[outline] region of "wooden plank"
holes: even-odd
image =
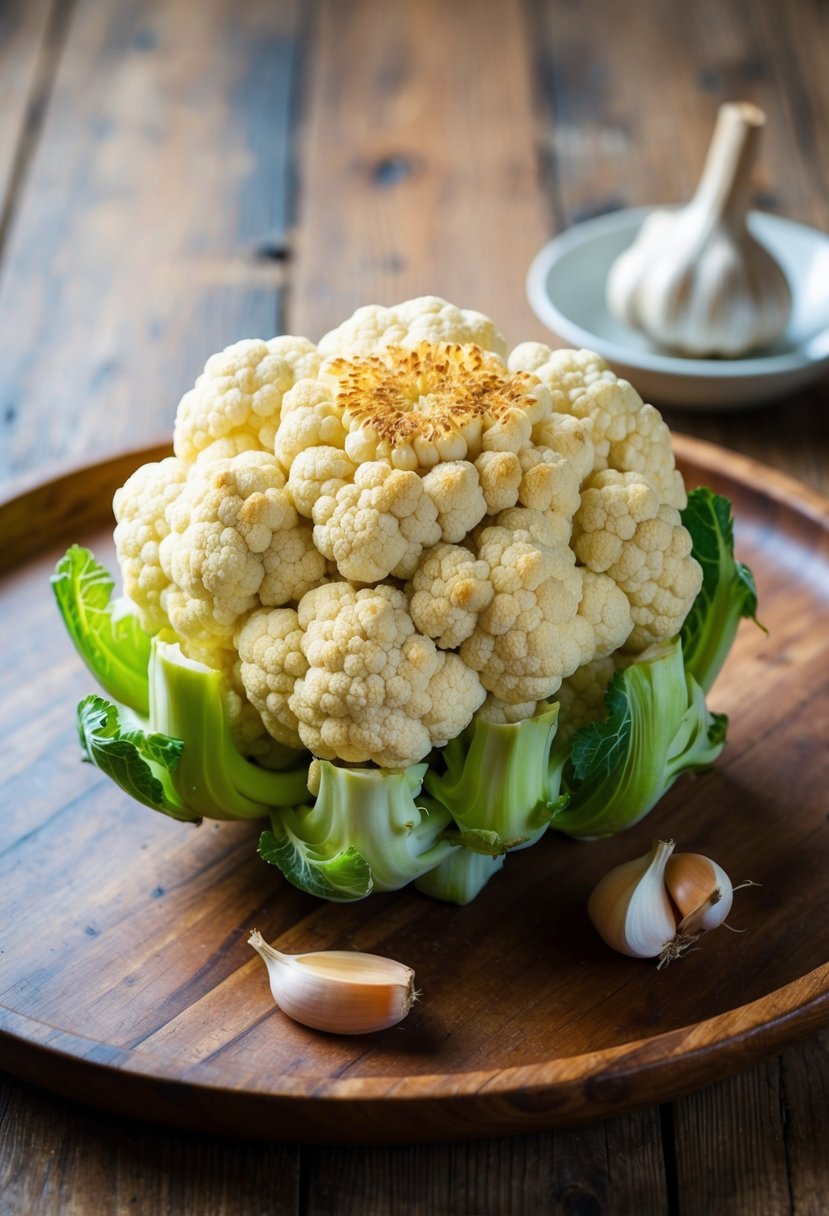
[[[188,0],[113,5],[103,0],[78,0],[39,145],[21,195],[0,278],[0,476],[64,455],[109,450],[130,441],[142,442],[170,429],[179,395],[191,385],[209,353],[242,336],[270,336],[278,325],[284,232],[290,200],[289,163],[290,102],[296,53],[297,0],[255,0],[232,8],[221,0],[204,0],[196,18]]]
[[[792,1210],[795,1216],[823,1216],[826,1210],[827,1182],[829,1178],[829,1139],[827,1124],[829,1116],[829,1033],[825,1031],[786,1051],[781,1060],[781,1113],[786,1149]]]
[[[27,144],[33,133],[29,130],[36,122],[36,112],[49,83],[50,57],[45,52],[50,13],[53,6],[50,0],[11,0],[0,7],[0,250],[13,206],[10,196],[13,183],[19,178],[28,156]]]
[[[291,1146],[198,1136],[126,1120],[115,1120],[46,1094],[26,1084],[0,1075],[0,1210],[15,1216],[36,1212],[40,1216],[155,1216],[159,1213],[198,1213],[202,1216],[247,1216],[265,1210],[271,1216],[299,1216],[299,1150]]]
[[[494,317],[510,342],[544,335],[526,300],[524,278],[529,261],[548,235],[549,219],[537,179],[530,47],[524,9],[520,0],[401,0],[391,5],[359,0],[346,4],[321,0],[313,33],[314,55],[306,88],[301,163],[301,213],[289,316],[291,328],[315,338],[366,302],[392,303],[421,294],[439,294]]]
[[[453,1214],[485,1213],[489,1216],[517,1216],[524,1213],[570,1216],[574,1213],[645,1213],[656,1216],[668,1209],[661,1153],[658,1111],[654,1109],[578,1129],[564,1129],[554,1133],[436,1146],[427,1152],[421,1148],[365,1149],[309,1149],[303,1155],[303,1171],[307,1176],[307,1216],[416,1216],[429,1212]]]
[[[674,1108],[675,1145],[677,1180],[681,1198],[680,1216],[728,1216],[732,1213],[750,1212],[753,1216],[788,1216],[792,1209],[780,1106],[780,1060],[775,1060],[679,1101]]]
[[[565,4],[533,4],[551,141],[548,182],[563,227],[607,209],[687,200],[696,184],[719,104],[742,97],[759,105],[769,118],[756,177],[755,204],[824,229],[829,225],[829,152],[817,135],[829,105],[829,51],[826,38],[826,9],[818,0],[796,0],[782,7],[773,0],[740,0],[725,6],[713,0],[667,5],[660,0],[631,0],[622,23],[614,0],[584,0],[576,22]]]

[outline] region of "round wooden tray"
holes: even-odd
[[[194,1128],[250,1136],[330,1142],[415,1142],[527,1131],[597,1117],[676,1096],[743,1067],[829,1019],[829,848],[826,791],[829,786],[829,501],[769,469],[709,445],[678,437],[675,450],[690,485],[705,482],[734,500],[739,555],[755,569],[767,635],[745,623],[710,704],[731,715],[730,744],[712,772],[681,780],[643,824],[613,840],[579,844],[549,833],[535,848],[514,856],[473,905],[457,910],[408,890],[349,905],[325,905],[294,890],[255,856],[259,824],[181,825],[134,804],[80,760],[73,706],[93,685],[62,631],[47,580],[56,560],[70,539],[86,543],[113,566],[108,499],[132,468],[160,451],[134,452],[18,489],[0,506],[1,786],[0,833],[0,1065],[29,1081],[104,1108]],[[666,970],[611,954],[585,917],[586,898],[595,881],[614,864],[643,852],[657,834],[716,857],[735,879],[761,883],[738,894],[731,920],[739,935],[722,930],[703,939],[701,948]],[[389,954],[413,965],[423,997],[402,1027],[362,1039],[325,1036],[292,1023],[273,1006],[262,964],[245,942],[253,926],[288,951],[349,947]]]

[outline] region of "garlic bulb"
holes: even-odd
[[[605,942],[614,949],[631,957],[650,958],[659,956],[676,934],[676,920],[666,889],[664,879],[666,864],[675,847],[674,841],[657,841],[648,854],[612,869],[595,887],[588,902],[588,915]]]
[[[614,317],[641,331],[659,345],[685,355],[735,357],[769,344],[784,331],[791,309],[791,292],[782,269],[765,247],[753,237],[747,226],[750,170],[766,115],[751,103],[739,102],[722,105],[701,178],[692,201],[679,211],[655,210],[646,220],[633,243],[612,265],[606,285],[607,304]]]
[[[254,930],[247,942],[261,955],[268,969],[271,992],[280,1009],[291,1018],[311,1028],[342,1034],[365,1034],[385,1029],[398,1023],[408,1014],[415,999],[414,972],[410,967],[383,956],[347,951],[324,951],[288,956],[267,944],[258,931]]]
[[[726,920],[733,904],[733,886],[727,874],[717,863],[706,857],[696,854],[676,854],[670,858],[665,870],[665,883],[670,896],[683,918],[679,926],[679,933],[695,933],[699,931],[709,931],[719,926]]]
[[[732,905],[734,891],[756,884],[749,880],[734,888],[726,872],[709,858],[696,854],[677,854],[673,841],[656,841],[648,854],[614,868],[595,886],[588,903],[588,915],[605,942],[619,952],[638,958],[659,958],[659,968],[684,954],[704,933],[724,923]]]

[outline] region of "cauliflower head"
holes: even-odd
[[[366,306],[315,344],[298,335],[241,341],[212,357],[177,411],[173,456],[138,470],[115,495],[116,545],[125,589],[149,632],[173,631],[186,654],[223,671],[239,750],[268,764],[268,748],[304,748],[325,761],[405,769],[461,734],[477,713],[505,723],[532,717],[549,698],[590,701],[618,658],[675,636],[699,588],[701,575],[679,515],[686,494],[662,417],[595,354],[524,343],[510,353],[491,319],[434,296],[390,306]]]

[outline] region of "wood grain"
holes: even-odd
[[[521,171],[528,188],[540,165],[545,168],[546,198],[539,192],[539,212],[547,218],[555,203],[558,227],[566,222],[560,199],[573,200],[572,218],[624,202],[679,197],[681,184],[690,181],[707,138],[709,119],[720,99],[748,95],[762,103],[771,117],[766,149],[776,157],[774,174],[766,168],[758,180],[758,205],[777,207],[784,213],[826,227],[826,143],[820,139],[827,115],[826,7],[817,0],[792,0],[783,6],[764,0],[749,4],[742,0],[725,6],[702,0],[697,5],[634,3],[627,7],[624,21],[606,3],[528,0],[524,60],[513,60],[513,70],[520,82],[489,71],[498,88],[514,97],[517,87],[535,90],[542,103],[527,129],[533,131],[529,145],[520,132]],[[109,397],[100,391],[87,393],[89,377],[88,325],[81,331],[82,313],[50,299],[42,312],[57,314],[60,328],[50,333],[50,341],[61,343],[60,356],[48,360],[49,374],[32,374],[20,392],[7,393],[10,345],[0,346],[0,476],[10,470],[32,469],[72,452],[112,449],[115,444],[140,443],[168,425],[179,387],[193,379],[203,352],[178,356],[172,337],[159,336],[145,344],[138,325],[131,335],[131,318],[145,315],[149,294],[142,280],[126,279],[118,245],[106,240],[98,249],[86,246],[83,262],[88,265],[102,264],[107,279],[121,282],[121,289],[108,291],[106,310],[110,331],[130,333],[129,350],[138,342],[148,347],[145,367],[135,366],[134,383],[143,390],[176,381],[173,395],[163,398],[125,388],[117,393],[120,415],[112,416]],[[123,1159],[131,1188],[112,1201],[112,1173],[99,1168],[95,1141],[108,1129],[126,1125],[102,1118],[95,1124],[84,1123],[77,1106],[38,1096],[15,1081],[0,1084],[0,1207],[8,1196],[34,1196],[34,1210],[53,1210],[57,1191],[74,1212],[99,1213],[115,1203],[117,1210],[152,1214],[162,1209],[159,1199],[175,1190],[176,1199],[197,1193],[204,1216],[235,1210],[232,1190],[242,1182],[238,1166],[240,1147],[227,1143],[210,1147],[214,1155],[209,1178],[202,1186],[204,1161],[196,1142],[169,1131],[158,1133],[172,1148],[163,1162],[157,1153],[142,1157],[141,1140],[133,1157],[129,1131],[122,1131],[111,1151],[116,1161]],[[14,272],[15,294],[4,298],[3,329],[17,345],[21,335],[26,358],[40,358],[30,319],[38,319],[31,302],[35,292],[47,298],[55,283],[65,282],[66,263],[77,280],[80,260],[69,236],[59,241],[61,257],[50,265],[47,253],[57,246],[42,242],[44,257],[39,257],[40,233],[34,217],[47,215],[53,229],[65,202],[78,213],[77,197],[60,165],[67,160],[80,167],[71,181],[82,180],[86,167],[77,149],[95,144],[83,124],[91,109],[78,108],[77,101],[92,96],[108,105],[99,76],[108,81],[109,54],[86,58],[72,80],[83,85],[76,92],[71,120],[54,115],[55,95],[46,116],[60,126],[61,138],[50,137],[48,161],[40,160],[20,208],[20,228],[14,238],[17,258],[23,229],[35,282],[28,290],[21,269]],[[826,1160],[825,1120],[829,1045],[824,1035],[786,1052],[779,1074],[763,1065],[763,1076],[775,1092],[785,1141],[791,1193],[790,1212],[823,1214],[829,1166]],[[751,453],[829,493],[829,463],[826,390],[821,389],[785,403],[784,414],[761,409],[740,417],[706,418],[700,415],[673,416],[672,426]],[[338,292],[350,291],[361,303],[378,282],[396,287],[395,275],[355,248],[356,235],[364,231],[358,218],[342,217],[343,208],[366,202],[367,191],[343,192],[344,180],[337,178],[338,190],[329,189],[321,163],[317,175],[326,196],[312,201],[301,180],[296,221],[299,241],[307,249],[324,244],[331,278],[339,277]],[[523,1150],[526,1138],[502,1140],[489,1145],[485,1154],[458,1150],[449,1163],[460,1168],[486,1169],[487,1177],[476,1176],[474,1193],[494,1197],[500,1183],[505,1212],[526,1216],[529,1185],[521,1172],[524,1167],[542,1169],[557,1140],[572,1160],[594,1159],[594,1128],[571,1134],[555,1133],[539,1138],[538,1156]],[[350,1172],[359,1174],[359,1156],[372,1164],[360,1174],[365,1184],[365,1211],[376,1210],[386,1216],[404,1210],[405,1194],[400,1184],[428,1176],[438,1211],[451,1211],[445,1196],[459,1192],[441,1149],[426,1150],[353,1150]],[[208,326],[210,343],[219,347],[226,340],[241,310],[256,321],[262,306],[259,275],[202,304],[207,284],[182,286],[182,277],[198,278],[201,268],[197,255],[171,259],[163,284],[184,309],[197,315],[192,327]],[[683,1102],[700,1104],[699,1115],[682,1123],[683,1135],[703,1133],[711,1139],[719,1128],[727,1138],[718,1159],[736,1195],[746,1194],[740,1175],[742,1164],[756,1158],[756,1151],[741,1145],[758,1127],[738,1102],[754,1092],[725,1083]],[[216,87],[216,59],[226,55],[222,32],[225,27],[212,5],[205,6],[211,53],[185,55],[190,31],[178,40],[176,53],[167,45],[165,72],[155,72],[152,87],[170,111],[182,87],[192,95],[199,85]],[[582,1206],[561,1207],[561,1211],[671,1212],[692,1211],[697,1187],[708,1187],[716,1199],[716,1177],[705,1167],[699,1176],[683,1172],[683,1194],[679,1196],[668,1160],[668,1206],[628,1203],[615,1201],[620,1173],[611,1174],[603,1208],[586,1197]],[[446,56],[446,44],[463,56],[467,33],[454,23],[448,38],[439,24],[432,23],[429,40],[418,48],[418,83],[409,90],[411,109],[427,104],[444,115],[466,106],[466,93],[455,90],[450,105],[433,96],[424,103],[421,92],[440,79],[423,60]],[[118,224],[118,212],[126,212],[131,222],[121,224],[125,241],[141,240],[133,218],[149,212],[135,203],[142,176],[155,170],[153,158],[139,157],[135,162],[135,187],[125,177],[123,187],[113,192],[107,208],[89,189],[82,204],[94,206],[106,225]],[[455,213],[456,201],[449,192],[436,197],[422,196],[428,213],[417,216],[417,233],[403,232],[402,242],[414,264],[423,258],[434,263],[432,241],[435,225],[450,212],[452,224],[463,242],[464,226]],[[239,207],[260,205],[265,196],[275,208],[284,196],[286,163],[271,163],[269,149],[262,144],[262,162],[257,172],[238,184]],[[232,102],[233,121],[216,123],[198,146],[201,160],[211,147],[222,156],[229,133],[237,130],[246,113],[262,114],[253,88]],[[89,33],[91,9],[98,8],[102,25],[115,21],[123,32],[135,19],[136,6],[124,0],[110,6],[86,0],[84,27]],[[22,57],[19,39],[11,43],[0,41],[0,57],[4,55],[0,84],[21,80],[33,62]],[[344,37],[341,48],[348,51],[348,68],[343,68],[337,46],[327,46],[326,72],[364,74],[363,48]],[[447,295],[455,295],[455,282],[469,281],[468,256],[462,244],[440,268]],[[270,1210],[282,1192],[272,1174],[265,1169],[253,1172],[260,1183],[257,1208],[253,1195],[250,1210]],[[385,103],[385,77],[381,67],[372,75],[373,94],[354,86],[375,119]],[[10,106],[0,104],[0,128],[11,133],[27,102],[14,84]],[[28,783],[19,780],[4,789],[4,809],[14,808],[22,817],[28,813]],[[276,281],[281,281],[283,266],[291,284],[291,265],[284,260],[286,245],[277,231],[264,243],[266,260],[278,259]],[[212,213],[217,205],[215,190],[199,196],[185,185],[186,206],[197,224],[201,212]],[[325,1150],[314,1150],[312,1174],[306,1170],[302,1192],[307,1200],[312,1175],[325,1175],[328,1195],[334,1194],[335,1178],[327,1171]],[[406,132],[407,112],[387,109],[386,144],[397,148]],[[405,144],[415,158],[429,158],[434,131],[421,123],[414,138]],[[2,5],[3,17],[35,19],[42,8],[36,0]],[[51,1152],[57,1140],[68,1144],[76,1135],[82,1143],[72,1167]],[[321,35],[316,26],[306,55],[307,79],[312,72],[316,90],[322,78],[315,72]],[[276,74],[282,51],[271,39],[258,50]],[[511,278],[498,296],[512,308],[526,307]],[[340,227],[352,237],[346,246],[327,241],[328,227]],[[684,99],[679,122],[674,122],[665,101],[677,93]],[[132,138],[132,120],[112,130],[113,145]],[[101,315],[90,287],[77,301],[97,317]],[[67,781],[84,773],[72,754],[62,771]],[[33,1180],[25,1191],[7,1189],[10,1173]],[[155,174],[152,187],[167,199],[173,197],[165,176]],[[316,320],[299,292],[293,293],[299,315],[304,309],[309,330]],[[397,17],[382,18],[406,26],[410,2],[399,0]],[[364,133],[341,121],[342,141],[362,140]],[[303,163],[314,153],[307,149],[307,122],[298,131]],[[406,169],[392,159],[382,170],[388,180]],[[557,46],[578,48],[584,54],[551,56]],[[388,248],[388,238],[368,233],[373,248]],[[395,203],[384,212],[398,218],[411,212]],[[346,286],[337,266],[344,260],[353,279]],[[22,723],[14,742],[32,748]],[[521,191],[521,224],[527,223],[528,199]],[[630,1125],[630,1136],[638,1135],[634,1117],[628,1115],[619,1125]],[[130,56],[116,58],[118,70],[129,70]],[[551,235],[554,226],[544,218],[541,240]],[[159,7],[151,4],[141,8],[154,21]],[[22,324],[18,301],[25,303],[29,319]],[[547,100],[555,89],[556,111],[551,113]],[[294,5],[279,3],[273,10],[294,11]],[[221,193],[219,207],[236,206]],[[65,86],[57,98],[61,107],[67,104]],[[177,0],[166,0],[167,10],[181,8]],[[409,1165],[395,1169],[398,1152]],[[330,1150],[332,1161],[341,1161],[341,1150]],[[470,232],[476,232],[473,199]],[[534,1210],[553,1210],[553,1200]],[[61,706],[54,709],[55,722],[61,721]],[[186,327],[186,316],[177,319],[180,331]],[[498,125],[498,111],[490,111],[491,121]],[[278,292],[273,293],[273,311],[278,309]],[[138,259],[134,256],[127,263],[132,271]],[[520,245],[520,226],[512,232]],[[373,61],[383,56],[375,45]],[[71,1169],[66,1182],[61,1178],[64,1169]],[[631,1157],[633,1167],[638,1169],[640,1158]],[[313,1216],[313,1204],[301,1206]],[[218,70],[222,82],[226,79],[221,63]],[[666,1137],[669,1160],[672,1137]],[[453,151],[463,159],[465,147]],[[332,322],[329,314],[319,331]],[[306,108],[315,102],[306,94]],[[26,433],[28,418],[36,420]],[[602,172],[605,163],[613,172]]]
[[[38,113],[42,110],[53,72],[53,63],[47,50],[50,13],[55,7],[49,0],[15,0],[0,7],[0,256],[15,204],[16,187],[23,175],[37,133]]]
[[[128,442],[145,442],[169,424],[179,397],[193,382],[209,354],[242,336],[270,336],[279,323],[285,233],[290,199],[289,141],[297,4],[255,0],[232,11],[222,0],[204,0],[195,21],[192,6],[184,2],[112,5],[91,0],[78,0],[30,173],[23,183],[0,277],[0,476],[25,470],[43,460],[45,431],[51,458],[111,450]]]
[[[570,5],[531,3],[545,110],[544,128],[552,132],[547,181],[560,227],[619,207],[686,202],[697,182],[720,103],[743,98],[763,108],[768,120],[755,182],[755,205],[826,230],[829,225],[829,152],[817,136],[818,117],[829,108],[829,58],[826,7],[817,0],[793,0],[782,7],[769,0],[738,0],[726,6],[711,0],[667,7],[658,0],[634,0],[627,8],[627,20],[620,23],[614,0],[584,0],[577,21]]]
[[[0,1208],[6,1216],[157,1216],[161,1213],[192,1213],[201,1216],[244,1216],[267,1212],[268,1216],[298,1216],[300,1208],[300,1160],[297,1146],[255,1143],[231,1138],[219,1139],[154,1127],[133,1119],[114,1121],[101,1113],[82,1109],[16,1080],[0,1080],[0,1115],[5,1151],[0,1160]]]
[[[14,760],[0,782],[8,806],[0,841],[0,914],[5,914],[0,1061],[24,1077],[119,1110],[126,1098],[153,1119],[217,1130],[329,1140],[421,1139],[535,1129],[609,1113],[692,1088],[762,1056],[829,1017],[829,978],[825,934],[789,932],[790,925],[829,916],[823,793],[829,774],[825,748],[829,639],[809,624],[826,611],[829,582],[829,502],[769,470],[690,440],[676,440],[688,482],[706,481],[734,499],[741,555],[754,567],[774,648],[756,627],[740,632],[727,678],[714,692],[713,705],[734,715],[728,752],[712,773],[677,785],[644,825],[598,845],[549,839],[513,860],[472,907],[453,910],[408,891],[347,906],[321,904],[289,887],[255,858],[256,825],[213,823],[198,831],[143,811],[77,763],[70,706],[88,682],[52,621],[45,582],[55,553],[53,531],[88,517],[89,503],[76,487],[122,474],[124,461],[57,480],[42,500],[66,503],[30,532],[30,556],[4,577],[0,645],[10,657],[0,678],[0,731]],[[718,859],[732,872],[762,883],[742,907],[746,937],[711,940],[706,949],[656,977],[649,966],[608,954],[583,916],[586,894],[610,865],[643,850],[655,830],[699,850],[716,838]],[[310,1034],[274,1011],[259,962],[244,945],[253,923],[288,951],[323,945],[375,950],[411,962],[426,995],[400,1031],[353,1041]],[[112,546],[107,530],[83,535],[106,560]],[[18,642],[22,616],[39,640],[36,653]],[[786,812],[795,785],[799,817]],[[32,956],[33,934],[45,947]]]
[[[545,336],[527,303],[523,282],[529,261],[547,237],[548,220],[535,169],[533,100],[528,72],[528,28],[522,0],[427,0],[379,5],[373,0],[319,0],[312,36],[315,52],[306,86],[301,159],[302,209],[289,309],[290,329],[316,338],[367,302],[390,304],[421,294],[445,295],[462,306],[478,308],[495,318],[510,342]]]
[[[653,1109],[582,1129],[569,1129],[500,1141],[475,1141],[434,1147],[426,1158],[422,1149],[407,1147],[375,1148],[356,1153],[353,1149],[306,1149],[302,1160],[309,1176],[308,1211],[315,1216],[384,1216],[392,1212],[401,1216],[419,1216],[423,1213],[485,1213],[489,1216],[542,1212],[554,1216],[604,1212],[645,1213],[653,1216],[668,1209],[662,1161],[658,1112]]]

